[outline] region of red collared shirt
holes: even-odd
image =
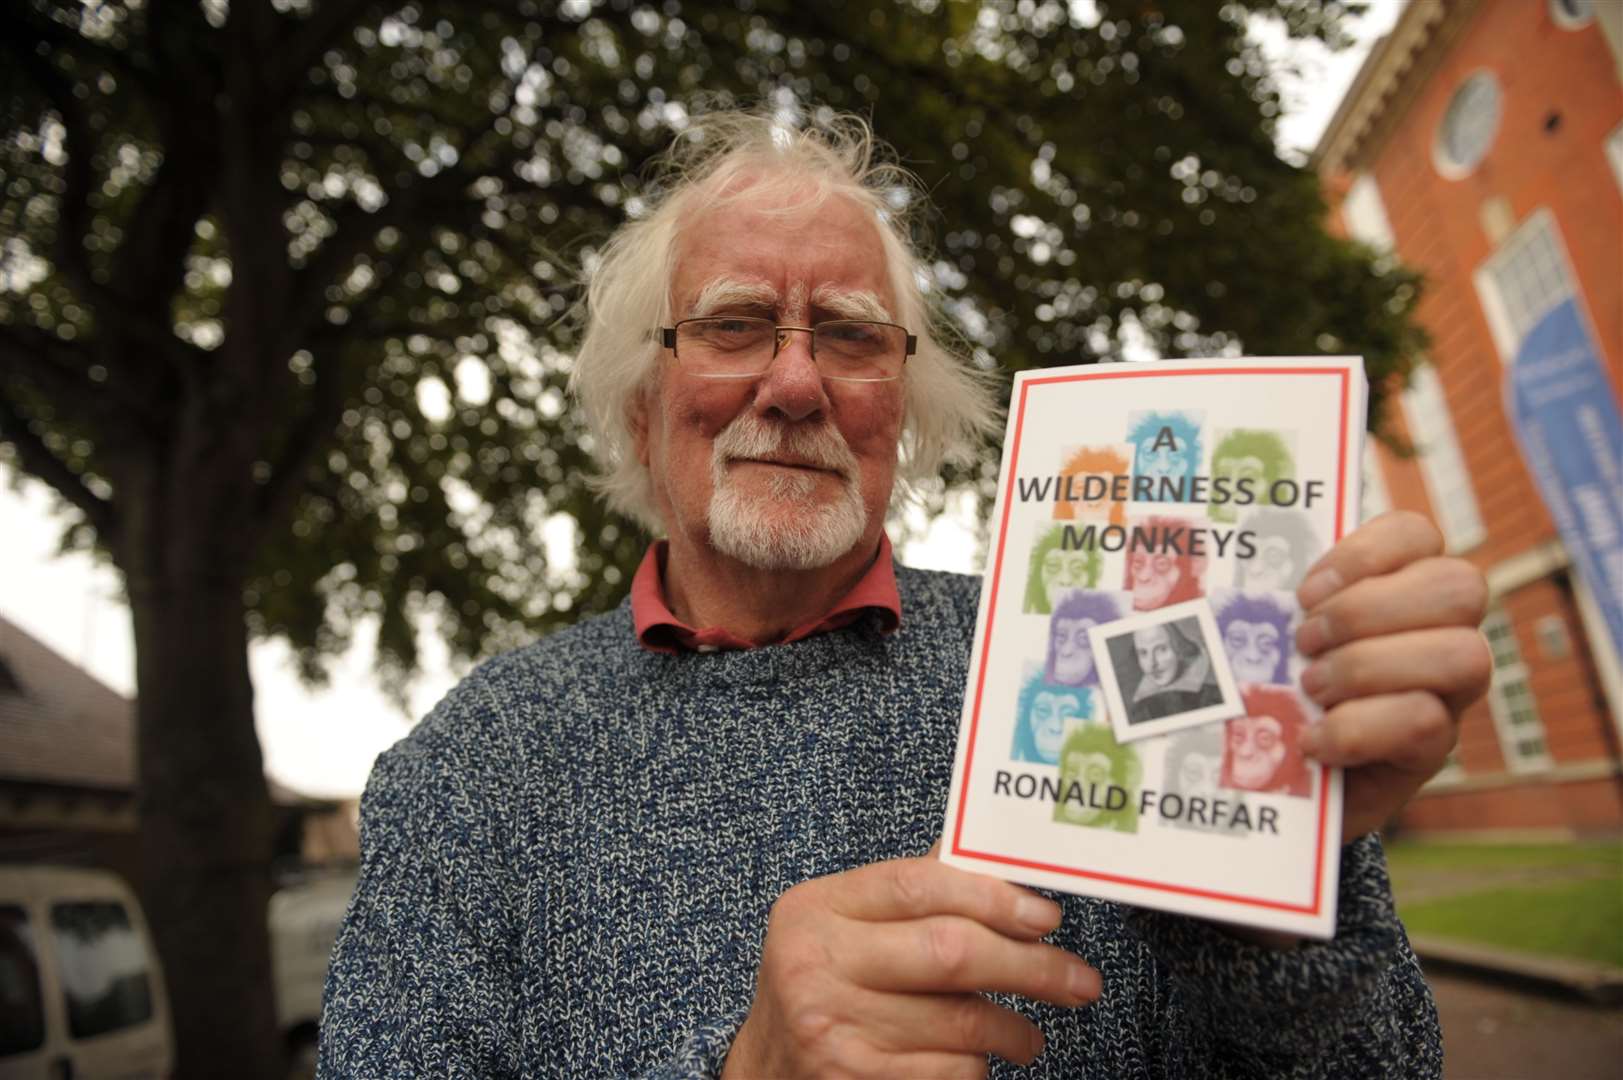
[[[691,628],[672,613],[666,601],[663,578],[668,542],[662,539],[651,545],[637,570],[630,591],[634,627],[639,643],[648,650],[667,653],[755,648],[760,644],[747,641],[720,627]],[[859,581],[824,615],[795,629],[775,644],[784,644],[849,625],[870,610],[876,614],[881,633],[894,632],[901,623],[900,602],[888,536],[882,535],[877,556]]]

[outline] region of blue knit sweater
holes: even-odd
[[[329,970],[320,1061],[321,1077],[705,1076],[717,1073],[748,1007],[769,909],[793,884],[879,860],[924,853],[941,830],[978,591],[977,579],[897,569],[905,624],[889,637],[862,623],[786,646],[702,655],[651,654],[635,644],[628,605],[486,664],[455,689],[412,734],[378,760],[363,803],[361,876]],[[1434,1006],[1393,908],[1378,843],[1369,837],[1344,849],[1339,931],[1332,942],[1282,954],[1246,945],[1199,921],[1066,896],[1064,922],[1050,939],[1083,955],[1104,977],[1102,1000],[1079,1011],[1015,1001],[1043,1029],[1048,1048],[1028,1070],[995,1059],[993,1076],[1138,1077],[1439,1077],[1442,1056]]]

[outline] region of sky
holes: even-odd
[[[278,782],[314,797],[352,797],[360,793],[375,756],[400,738],[457,681],[444,646],[430,634],[420,640],[425,669],[412,690],[409,712],[403,713],[380,695],[371,673],[371,644],[360,634],[354,647],[334,664],[329,686],[311,691],[299,684],[288,648],[276,641],[255,643],[250,656],[258,728],[268,774]],[[120,601],[116,573],[83,555],[55,555],[62,524],[52,516],[53,498],[43,485],[0,469],[0,559],[0,614],[125,695],[134,695],[134,654],[128,613]],[[1335,55],[1319,47],[1289,46],[1280,30],[1259,24],[1253,31],[1273,59],[1289,55],[1299,71],[1282,82],[1284,113],[1276,139],[1283,154],[1303,155],[1313,147],[1372,43],[1389,29],[1402,9],[1402,0],[1373,0],[1369,14],[1349,26],[1360,44]],[[965,572],[978,571],[973,497],[960,500],[898,553],[909,566]]]

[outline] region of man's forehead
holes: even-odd
[[[726,272],[697,283],[697,290],[687,302],[682,314],[688,316],[700,316],[712,314],[736,307],[755,307],[768,308],[787,318],[804,320],[810,308],[845,318],[890,320],[891,314],[884,300],[874,289],[852,288],[829,282],[809,286],[804,280],[792,280],[785,289],[763,276]]]
[[[819,199],[785,198],[782,192],[770,190],[701,209],[680,223],[671,296],[676,311],[684,311],[717,282],[726,278],[740,285],[773,290],[781,306],[798,289],[802,300],[816,303],[835,290],[870,294],[882,309],[887,304],[890,284],[880,227],[868,209],[841,195]]]

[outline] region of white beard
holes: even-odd
[[[711,544],[719,552],[754,568],[770,570],[806,570],[826,567],[856,546],[866,529],[868,516],[857,481],[859,463],[834,426],[794,427],[767,423],[743,413],[718,434],[713,444],[712,465],[713,492],[706,515]],[[736,459],[765,457],[781,451],[837,472],[842,483],[835,501],[819,502],[815,496],[819,483],[817,477],[784,470],[772,476],[767,497],[748,494],[731,482],[729,463]]]

